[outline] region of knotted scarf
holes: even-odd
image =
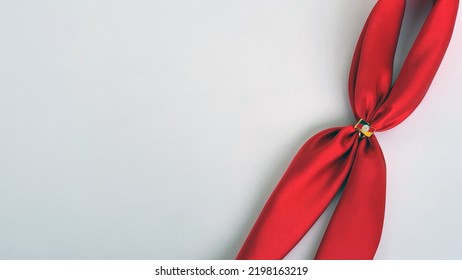
[[[373,259],[380,241],[384,218],[386,186],[386,164],[378,141],[374,133],[388,130],[399,124],[413,112],[426,94],[443,58],[451,37],[458,9],[458,0],[435,0],[428,16],[409,52],[396,79],[393,84],[393,65],[395,53],[406,6],[406,0],[379,0],[369,15],[358,41],[353,57],[349,78],[349,97],[352,110],[358,122],[344,127],[331,128],[320,132],[308,140],[298,152],[268,200],[239,253],[237,259],[283,259],[309,230],[342,187],[343,191],[318,249],[315,259]]]

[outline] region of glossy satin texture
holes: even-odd
[[[328,226],[316,255],[315,259],[373,259],[379,243],[383,224],[385,204],[386,171],[385,162],[380,146],[375,135],[359,139],[357,131],[351,126],[327,129],[315,135],[304,144],[271,195],[240,251],[236,259],[283,259],[307,232],[326,208],[340,188],[344,185],[344,190]],[[356,118],[366,120],[378,131],[384,131],[397,125],[410,115],[424,97],[441,62],[451,37],[458,8],[458,0],[437,0],[409,53],[395,83],[392,85],[392,74],[394,57],[405,8],[406,0],[379,0],[369,16],[359,39],[353,58],[349,79],[349,94],[351,106]]]

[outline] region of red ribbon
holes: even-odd
[[[313,225],[344,184],[344,190],[328,226],[316,255],[315,259],[373,259],[380,240],[384,219],[386,184],[386,165],[380,146],[375,136],[366,137],[351,126],[327,129],[315,135],[304,144],[291,163],[270,197],[238,254],[237,259],[283,259]],[[404,63],[396,81],[392,84],[393,61],[406,5],[406,0],[379,0],[369,16],[361,34],[354,54],[349,79],[349,96],[352,109],[357,120],[364,120],[377,131],[385,131],[399,124],[411,114],[422,100],[430,85],[442,60],[450,40],[454,26],[458,8],[458,0],[436,0]]]

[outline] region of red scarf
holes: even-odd
[[[446,51],[451,37],[458,9],[458,0],[436,0],[430,13],[411,49],[394,84],[392,84],[393,61],[406,5],[406,0],[379,0],[369,16],[359,39],[353,58],[349,79],[349,95],[351,106],[358,123],[354,125],[327,129],[315,135],[305,143],[295,157],[270,197],[240,251],[236,259],[283,259],[309,230],[329,204],[342,186],[345,186],[339,202],[329,223],[315,258],[320,259],[373,259],[380,240],[384,217],[386,185],[386,165],[379,143],[373,133],[390,129],[402,122],[415,110],[428,90]]]

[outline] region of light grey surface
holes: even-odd
[[[348,69],[358,36],[374,0],[284,1],[205,0],[187,1],[112,1],[90,0],[82,1],[0,1],[0,259],[228,259],[234,257],[267,198],[299,147],[314,133],[324,128],[353,123],[346,92]],[[378,135],[387,163],[387,205],[385,227],[376,259],[462,259],[462,180],[461,115],[462,31],[459,19],[449,50],[428,94],[417,110],[399,127]],[[326,224],[330,210],[287,258],[312,258]],[[397,61],[399,65],[419,26],[409,25],[405,30]],[[417,1],[410,1],[411,12],[429,10]]]

